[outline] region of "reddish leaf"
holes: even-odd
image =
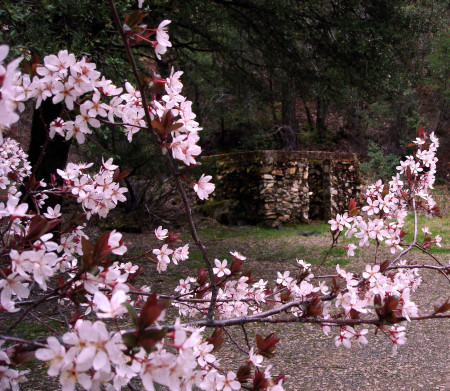
[[[242,275],[248,278],[247,283],[247,284],[251,284],[254,280],[255,282],[255,277],[252,277],[252,270],[250,269],[248,270],[244,273]]]
[[[138,342],[136,335],[133,333],[126,333],[122,335],[122,339],[125,344],[129,347],[132,348],[137,346]]]
[[[33,351],[27,351],[25,350],[25,346],[21,344],[18,344],[8,348],[8,355],[10,359],[12,367],[13,366],[17,366],[21,364],[34,358],[35,356]]]
[[[352,308],[350,311],[350,315],[351,319],[359,319],[359,317],[360,313]]]
[[[164,128],[162,124],[159,120],[160,119],[155,119],[151,121],[151,125],[154,130],[161,135],[164,135],[165,133]]]
[[[249,363],[248,363],[241,365],[238,370],[236,376],[237,374],[236,379],[241,383],[246,383],[252,377],[251,374],[251,367]]]
[[[171,243],[176,242],[179,238],[181,235],[181,233],[169,233],[168,237],[166,241],[166,242]]]
[[[315,297],[306,307],[306,312],[307,314],[312,316],[316,316],[316,317],[321,315],[323,311],[323,305],[322,301],[320,297]]]
[[[244,261],[242,260],[235,259],[232,263],[231,267],[230,268],[231,273],[234,274],[238,273],[240,271],[241,267],[244,263]]]
[[[176,122],[172,124],[168,129],[167,133],[173,132],[174,131],[182,127],[183,125],[183,123]]]
[[[258,353],[267,358],[271,358],[275,355],[274,351],[276,347],[276,344],[280,341],[276,337],[275,333],[271,333],[265,338],[263,338],[260,334],[256,335],[256,340],[259,351]]]
[[[110,233],[109,231],[106,231],[97,241],[94,248],[93,253],[93,259],[95,264],[97,264],[106,256],[111,253],[111,249],[108,244]]]
[[[8,172],[7,176],[11,181],[16,182],[17,182],[19,178],[18,177],[14,172],[10,171],[11,172]]]
[[[358,215],[359,214],[359,210],[357,209],[357,205],[355,200],[352,198],[349,203],[348,207],[349,215],[353,217]]]
[[[445,303],[441,304],[440,303],[436,303],[433,305],[434,309],[434,313],[436,314],[440,313],[444,313],[450,310],[450,303],[448,298]]]
[[[265,377],[264,373],[263,373],[258,370],[254,373],[253,387],[250,389],[256,391],[262,390],[266,390],[269,385],[269,380],[265,378]]]
[[[169,130],[173,123],[173,117],[172,110],[167,110],[164,114],[162,118],[162,123],[164,130],[164,134],[166,134],[170,133]]]
[[[61,219],[51,219],[53,220],[47,221],[48,230],[46,231],[48,232],[52,230],[58,225],[62,223],[64,221]]]
[[[28,233],[25,239],[31,242],[35,241],[45,234],[50,231],[64,220],[56,219],[49,221],[43,217],[39,215],[35,215],[31,220],[30,228]]]
[[[149,353],[159,340],[160,342],[167,334],[167,329],[163,328],[165,329],[155,330],[147,330],[139,334],[139,337],[138,344],[148,351]]]
[[[93,246],[91,242],[83,236],[82,235],[81,240],[83,255],[81,261],[83,268],[83,270],[87,270],[92,264],[93,259],[92,258]]]
[[[42,236],[42,232],[45,232],[45,230],[47,226],[47,220],[43,217],[39,215],[34,215],[30,222],[30,227],[28,231],[28,235],[24,238],[29,241],[34,241],[38,239]]]
[[[291,292],[292,291],[288,290],[284,292],[280,295],[280,298],[283,303],[288,301],[290,296]]]
[[[426,248],[430,248],[431,246],[431,238],[429,237],[427,237],[423,240],[422,247],[426,249]]]
[[[339,289],[339,285],[338,284],[337,279],[336,277],[332,277],[332,279],[333,291],[337,291]]]
[[[197,282],[201,287],[207,280],[207,275],[204,267],[197,269]]]
[[[386,270],[390,263],[390,261],[388,260],[386,260],[380,264],[380,273],[382,273]]]
[[[211,351],[214,352],[220,350],[222,346],[224,340],[222,335],[224,331],[220,328],[216,328],[210,337],[206,339],[206,341],[214,346],[214,349]]]
[[[386,306],[387,311],[391,312],[397,308],[399,302],[399,298],[395,296],[388,296],[385,306]]]
[[[143,12],[140,10],[136,10],[131,13],[132,14],[127,14],[124,19],[124,24],[128,26],[128,28],[132,29],[138,26],[142,21],[144,17],[148,15],[147,13]]]
[[[374,298],[374,307],[376,311],[378,316],[380,317],[383,315],[382,306],[382,300],[380,295],[378,293]]]
[[[424,135],[425,137],[425,132],[423,126],[420,126],[416,131],[417,136],[421,138],[425,138]]]
[[[147,300],[142,309],[138,319],[138,328],[141,332],[143,330],[155,322],[161,314],[165,308],[171,306],[169,301],[160,301],[158,302],[156,293],[155,292],[150,295]]]
[[[126,177],[130,175],[131,174],[127,171],[120,171],[120,169],[118,168],[116,168],[113,175],[113,180],[114,182],[118,182]]]

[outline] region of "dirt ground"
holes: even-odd
[[[361,347],[355,346],[348,350],[343,347],[336,347],[334,341],[335,331],[326,337],[318,326],[296,324],[247,326],[250,342],[257,333],[265,336],[274,331],[279,339],[275,359],[263,361],[265,365],[273,365],[272,374],[282,373],[286,375],[284,386],[287,391],[352,390],[383,391],[450,390],[450,320],[426,320],[408,325],[406,345],[399,347],[397,355],[392,355],[392,342],[369,327],[369,345]],[[331,243],[327,232],[312,236],[290,235],[283,236],[283,232],[273,237],[252,237],[243,231],[242,238],[220,235],[224,228],[209,220],[202,220],[200,226],[202,232],[207,234],[205,244],[212,258],[222,258],[228,251],[237,250],[244,254],[253,254],[245,261],[245,269],[252,269],[254,277],[269,280],[273,286],[277,271],[294,270],[294,258],[288,249],[311,249],[311,255],[316,249],[319,253]],[[135,285],[147,284],[159,293],[171,294],[180,279],[196,275],[196,268],[202,264],[197,250],[191,240],[190,244],[191,258],[177,266],[171,265],[166,273],[158,274],[150,261],[139,261],[144,271]],[[418,303],[421,313],[431,313],[433,302],[446,300],[449,296],[450,284],[442,275],[426,271],[421,273],[424,281],[412,298]],[[27,377],[31,380],[22,386],[22,390],[45,391],[60,390],[59,379],[46,376],[45,365],[33,363],[33,373]],[[236,370],[245,358],[233,344],[227,340],[223,349],[217,353],[223,367]],[[149,248],[154,238],[153,232],[138,234],[125,234],[125,242],[134,244],[133,255]],[[368,249],[343,267],[347,270],[355,272],[362,271],[367,261],[373,258],[373,249]],[[228,330],[238,342],[244,344],[241,329],[237,327]],[[322,274],[335,273],[335,262],[331,262],[321,269]],[[448,263],[448,252],[438,256],[443,263]],[[379,255],[381,259],[388,259],[391,255],[383,250]],[[421,254],[415,253],[418,260],[426,260]],[[183,238],[189,238],[182,227]],[[90,235],[96,236],[95,229]],[[449,238],[442,238],[448,242]]]

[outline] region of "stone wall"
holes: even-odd
[[[336,213],[344,211],[350,199],[356,197],[359,189],[359,163],[355,154],[319,152],[276,151],[257,151],[217,155],[203,158],[216,186],[210,205],[227,200],[233,200],[232,206],[242,219],[251,224],[261,223],[270,226],[277,226],[282,224],[303,222],[313,219],[328,219]]]

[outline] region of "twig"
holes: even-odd
[[[389,266],[393,265],[400,260],[402,256],[411,251],[414,246],[416,245],[417,235],[417,210],[415,202],[415,198],[413,198],[413,202],[414,220],[414,235],[413,242],[409,245],[407,249],[403,250],[393,261],[391,261]]]
[[[251,349],[249,341],[247,332],[244,325],[242,323],[241,327],[244,334],[245,339],[249,350]]]
[[[99,122],[109,125],[118,126],[127,126],[134,127],[142,129],[148,130],[148,128],[147,126],[143,126],[126,123],[119,123],[107,121],[100,118],[96,118],[100,121]]]
[[[0,335],[0,340],[8,341],[17,343],[30,345],[43,348],[47,348],[48,347],[47,345],[36,341],[13,337],[10,336]]]
[[[45,327],[51,331],[56,334],[58,334],[58,331],[53,328],[31,312],[28,314],[33,318],[39,323],[43,325]]]
[[[212,264],[209,258],[205,247],[197,235],[196,228],[194,223],[191,209],[179,175],[172,162],[167,152],[163,154],[165,162],[174,180],[183,203],[186,215],[188,219],[191,235],[195,243],[200,250],[206,265],[211,283],[211,287],[212,293],[210,307],[209,305],[207,320],[212,321],[214,314],[215,303],[217,298],[218,290],[215,281]],[[110,7],[112,15],[123,42],[128,59],[140,93],[146,121],[148,126],[147,128],[152,134],[159,146],[162,141],[161,137],[155,132],[151,126],[151,118],[145,94],[145,90],[140,78],[135,60],[125,32],[115,6],[114,0],[109,0]]]
[[[53,296],[59,291],[65,288],[70,285],[74,282],[78,280],[80,276],[80,273],[77,273],[72,279],[68,281],[62,286],[54,289],[53,291],[46,295],[41,299],[37,301],[24,311],[24,313],[5,331],[8,333],[16,327],[28,314],[30,312],[39,305],[44,302],[48,300],[48,298],[52,297]]]
[[[180,324],[180,327],[204,326],[209,327],[224,327],[252,323],[264,323],[279,324],[292,323],[315,324],[337,326],[368,324],[379,326],[386,324],[390,324],[391,325],[407,321],[409,320],[404,317],[398,317],[395,323],[386,323],[378,318],[368,319],[345,319],[294,317],[285,318],[263,317],[258,317],[257,315],[248,316],[235,318],[209,321],[203,320],[194,321]],[[450,314],[429,314],[415,317],[410,317],[410,321],[417,321],[435,319],[450,319]],[[174,331],[174,325],[159,325],[158,328],[150,327],[146,330],[154,330],[164,328],[170,331]],[[127,333],[135,332],[134,328],[124,331]]]
[[[243,349],[233,337],[228,331],[225,327],[221,328],[224,330],[230,339],[233,343],[240,351],[246,355],[248,355],[248,352]]]
[[[339,231],[338,235],[337,236],[333,236],[333,240],[331,245],[326,254],[319,265],[317,267],[314,273],[314,274],[317,273],[320,268],[323,264],[327,258],[329,254],[334,247],[337,242],[338,239],[342,231]]]

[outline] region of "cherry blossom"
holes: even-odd
[[[406,216],[421,210],[429,217],[438,215],[437,206],[430,192],[435,181],[438,139],[420,128],[415,143],[417,151],[400,162],[397,175],[385,185],[381,180],[367,187],[360,213],[354,205],[330,220],[333,247],[343,247],[351,257],[358,246],[349,242],[359,238],[359,246],[384,245],[394,254],[401,251],[394,259],[380,265],[376,259],[360,274],[347,271],[337,265],[332,284],[315,269],[312,275],[310,262],[297,259],[291,270],[280,271],[272,280],[257,280],[241,268],[245,257],[236,251],[230,253],[234,261],[229,269],[227,260],[215,259],[213,265],[205,255],[205,268],[199,268],[194,276],[184,276],[171,295],[156,293],[148,286],[135,286],[134,277],[143,270],[131,261],[141,257],[162,273],[171,262],[175,265],[189,258],[189,244],[173,245],[179,236],[159,226],[154,231],[156,239],[165,241],[160,247],[154,245],[139,257],[122,258],[127,250],[121,233],[113,230],[92,240],[83,232],[85,222],[77,219],[57,227],[64,218],[60,205],[44,208],[45,199],[51,193],[76,198],[88,220],[95,214],[103,218],[125,198],[126,188],[119,185],[120,170],[110,157],[95,173],[92,163],[69,163],[64,170],[56,170],[63,184],[37,182],[27,196],[35,202],[37,212],[30,212],[27,203],[21,201],[23,186],[30,182],[31,168],[26,155],[14,140],[5,139],[0,146],[0,188],[5,193],[0,209],[2,223],[3,263],[0,267],[0,311],[25,313],[23,299],[29,299],[32,291],[47,291],[44,301],[58,299],[58,309],[77,309],[68,323],[68,331],[61,336],[47,336],[46,342],[26,341],[35,350],[36,359],[49,362],[48,375],[58,376],[63,389],[120,389],[139,377],[145,390],[155,390],[155,382],[174,390],[198,388],[205,390],[238,390],[242,387],[237,374],[223,367],[214,353],[222,338],[207,331],[224,329],[224,320],[240,325],[254,321],[310,321],[327,335],[336,329],[335,346],[366,346],[368,330],[354,324],[353,320],[376,324],[376,330],[391,341],[394,354],[406,341],[406,323],[417,319],[420,310],[412,298],[421,281],[419,271],[404,258],[413,247],[421,248],[415,237],[409,242],[404,229]],[[190,101],[182,95],[181,71],[172,69],[168,78],[155,77],[146,87],[165,84],[161,92],[153,90],[151,100],[127,80],[122,88],[105,79],[88,58],[78,59],[66,50],[45,57],[32,78],[17,71],[21,58],[4,65],[9,49],[3,44],[0,48],[0,130],[4,130],[20,117],[16,112],[29,99],[36,99],[36,107],[50,97],[54,103],[64,102],[64,112],[50,124],[49,137],[58,135],[81,143],[107,119],[119,125],[130,143],[141,129],[153,132],[165,157],[176,160],[187,170],[196,165],[202,148],[198,145],[200,128]],[[270,357],[278,339],[269,334],[266,353],[260,343],[239,349],[244,365],[254,367],[250,375],[254,381],[258,373],[266,390],[283,391],[283,379],[270,376],[271,364],[264,368],[263,357]],[[19,345],[3,348],[0,336],[0,389],[17,389],[27,372],[13,369],[11,351]],[[192,183],[199,198],[205,201],[214,190],[211,176],[203,174],[196,183],[176,168],[174,180],[182,178]],[[167,32],[168,20],[163,20],[156,29],[138,28],[156,36],[155,53],[158,58],[172,45]],[[441,236],[437,235],[431,241],[429,229],[424,227],[424,246],[441,246]],[[170,304],[184,319],[165,320],[165,310]],[[129,316],[133,328],[124,330],[117,317]],[[115,319],[109,323],[87,320],[87,315]],[[204,253],[200,240],[193,235],[194,241]],[[436,317],[440,309],[436,307],[429,317]],[[339,245],[342,231],[346,242]]]
[[[211,176],[207,175],[206,176],[203,174],[195,185],[194,190],[197,194],[199,198],[203,200],[208,199],[209,195],[209,194],[213,192],[215,188],[215,185],[209,182],[212,178]]]
[[[231,272],[227,267],[226,269],[227,264],[227,260],[219,261],[221,260],[216,259],[214,262],[216,267],[212,269],[216,275],[217,273],[217,277],[221,277],[225,275],[229,275],[232,273]]]

